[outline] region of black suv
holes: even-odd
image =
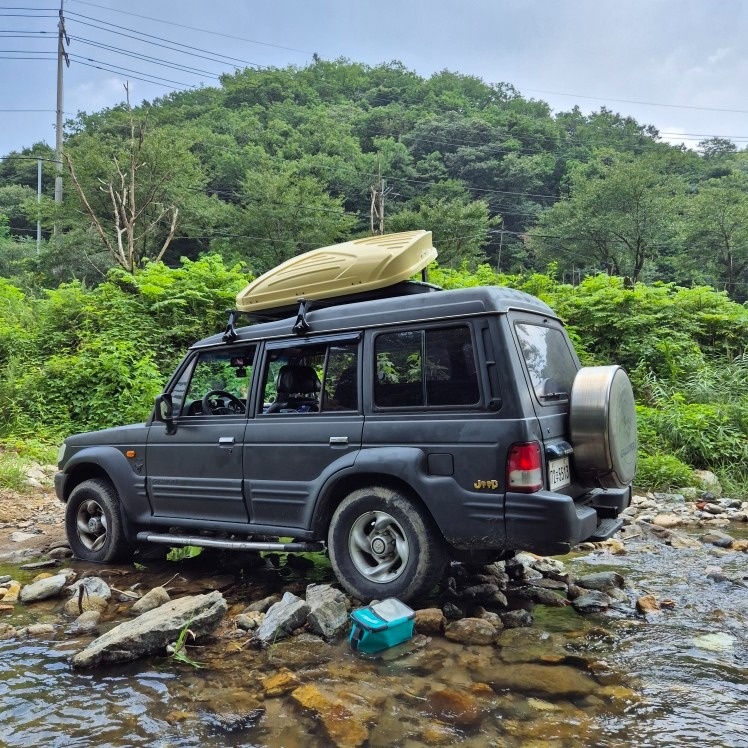
[[[91,561],[126,560],[141,544],[191,545],[241,550],[327,551],[339,582],[359,600],[396,596],[407,601],[425,593],[438,581],[449,559],[483,562],[526,550],[541,554],[562,554],[581,541],[607,539],[622,525],[618,513],[629,504],[637,450],[634,398],[627,375],[617,366],[581,368],[562,324],[546,304],[527,294],[498,286],[441,291],[420,283],[422,292],[400,294],[397,287],[382,298],[308,309],[302,304],[298,316],[235,328],[196,343],[173,374],[147,422],[68,437],[60,451],[56,493],[66,505],[67,533],[75,556]]]

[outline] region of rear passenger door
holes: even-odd
[[[481,491],[481,513],[497,522],[503,521],[503,502],[500,487],[503,483],[503,467],[499,459],[499,431],[493,411],[500,406],[481,394],[481,383],[488,378],[487,365],[480,371],[477,365],[482,347],[482,333],[470,322],[390,331],[372,332],[366,343],[372,362],[371,413],[367,415],[363,440],[367,448],[398,446],[419,448],[425,456],[418,468],[421,479],[429,479],[433,488],[422,497],[436,516],[459,517],[462,505],[476,500],[475,483],[481,481],[493,488]]]
[[[360,398],[359,334],[268,343],[260,373],[260,396],[254,417],[248,422],[244,450],[245,493],[249,496],[251,523],[262,526],[305,528],[310,527],[313,507],[322,485],[335,472],[352,464],[361,445],[363,422]],[[288,389],[295,383],[306,391],[294,392]]]

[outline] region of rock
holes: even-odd
[[[441,610],[437,608],[428,608],[415,611],[415,629],[420,633],[428,635],[441,635],[444,631],[446,624],[446,618]]]
[[[700,539],[704,543],[711,544],[723,548],[727,548],[734,542],[734,538],[728,534],[717,530],[712,530],[702,535]]]
[[[503,630],[504,626],[499,614],[493,611],[489,611],[479,608],[473,613],[473,617],[479,618],[491,624],[491,625],[497,633]]]
[[[85,612],[95,612],[102,613],[108,608],[108,601],[102,597],[95,595],[84,595],[77,595],[69,599],[66,603],[64,609],[67,614],[73,616],[79,616]]]
[[[741,539],[739,540],[733,540],[729,547],[732,550],[743,552],[748,552],[748,539]]]
[[[551,590],[542,587],[528,586],[517,591],[524,598],[540,604],[555,607],[562,607],[569,604],[567,599],[557,594]]]
[[[343,702],[336,698],[322,693],[317,686],[309,684],[298,687],[291,692],[292,699],[300,706],[315,713],[323,727],[331,743],[339,748],[355,748],[366,742],[369,736],[368,730],[354,718],[353,712],[347,708]]]
[[[226,613],[227,605],[221,593],[215,591],[204,595],[184,597],[164,604],[114,628],[98,638],[83,650],[72,657],[71,663],[74,668],[85,668],[103,664],[130,661],[142,656],[161,651],[171,642],[175,641],[184,628],[188,627],[197,638],[213,631]]]
[[[5,584],[10,582],[11,580],[11,576],[6,574],[7,575],[0,575],[0,585],[5,585]]]
[[[133,604],[129,612],[135,616],[139,616],[145,613],[153,610],[169,602],[171,599],[165,588],[161,587],[156,587],[151,590]]]
[[[711,503],[705,503],[702,511],[706,512],[713,515],[720,515],[725,513],[726,509],[721,506],[717,504]]]
[[[49,568],[53,568],[59,566],[59,561],[52,559],[46,559],[48,560],[39,561],[21,565],[18,569],[27,570],[32,570]]]
[[[696,548],[701,547],[701,543],[699,541],[684,534],[673,531],[668,537],[667,542],[670,546],[676,549]]]
[[[609,538],[608,540],[604,541],[601,545],[608,551],[613,555],[626,555],[627,551],[624,544],[620,539],[616,538]],[[631,535],[627,536],[631,538]]]
[[[68,583],[67,575],[62,574],[58,574],[32,583],[22,588],[19,598],[23,603],[31,603],[47,599],[58,595]]]
[[[446,627],[445,636],[449,640],[464,644],[468,644],[485,645],[492,644],[496,634],[496,630],[488,621],[478,618],[464,618],[451,623]]]
[[[13,626],[9,624],[4,623],[0,623],[0,641],[3,641],[15,638],[18,634],[18,630]]]
[[[98,626],[101,616],[100,612],[93,610],[88,610],[79,615],[77,619],[73,623],[66,633],[73,635],[91,635],[98,632]]]
[[[683,520],[678,516],[674,514],[659,514],[654,517],[653,522],[655,526],[666,528],[673,528],[683,524]]]
[[[578,586],[590,590],[595,590],[604,592],[610,589],[617,588],[621,589],[624,585],[624,578],[618,573],[611,571],[605,571],[585,575],[574,580]]]
[[[283,668],[278,672],[262,680],[265,698],[269,698],[281,696],[293,690],[300,685],[300,681],[296,677],[290,670]]]
[[[580,613],[589,613],[598,612],[607,609],[611,603],[611,598],[604,592],[596,590],[590,590],[580,596],[575,598],[572,602],[573,607]]]
[[[477,699],[472,695],[463,691],[445,688],[433,691],[427,696],[427,709],[437,720],[463,728],[470,728],[478,726],[483,720],[485,713]]]
[[[348,618],[347,599],[345,594],[329,585],[318,585],[314,584],[308,586],[306,592],[306,601],[309,607],[309,612],[307,618],[307,626],[311,632],[319,635],[327,639],[333,639],[345,630],[348,624]]]
[[[250,614],[241,614],[236,617],[236,624],[239,629],[246,631],[251,631],[257,628],[260,622],[257,618],[252,616],[263,615],[261,614],[255,613],[251,616]]]
[[[39,637],[39,638],[52,636],[55,632],[55,628],[52,624],[36,623],[37,624],[32,624],[23,629],[19,630],[19,635],[24,636]]]
[[[0,602],[5,603],[15,603],[18,599],[21,590],[21,586],[19,582],[15,581],[11,581],[6,592],[4,594],[0,600]]]
[[[62,559],[71,558],[73,555],[72,550],[68,547],[60,547],[49,550],[47,554],[49,558],[56,561]]]
[[[245,613],[258,612],[264,613],[274,604],[280,600],[279,595],[271,595],[249,605],[244,611]]]
[[[536,694],[543,697],[570,698],[585,696],[595,693],[599,686],[591,676],[566,665],[545,665],[530,663],[518,663],[511,666],[481,673],[484,679],[497,691],[519,692],[525,694]]]
[[[8,603],[9,604],[0,603],[0,614],[9,614],[14,612],[15,608],[14,604]]]
[[[464,611],[460,607],[453,603],[448,602],[443,605],[442,610],[445,617],[449,620],[457,620],[464,617]]]
[[[111,599],[111,590],[107,583],[98,576],[82,578],[68,587],[72,597],[80,593],[79,591],[82,587],[84,590],[84,594],[95,595],[102,598],[107,601]]]
[[[275,666],[287,667],[296,670],[307,667],[312,667],[330,661],[334,655],[334,649],[320,637],[307,633],[303,633],[293,638],[273,644],[268,649],[268,661]]]
[[[263,621],[257,629],[257,638],[265,645],[288,636],[296,629],[304,625],[310,610],[307,602],[287,591],[280,600],[269,608]]]
[[[647,594],[638,598],[636,602],[636,607],[637,611],[645,615],[656,614],[660,612],[660,606],[655,596],[651,594]]]
[[[714,473],[704,470],[695,470],[693,473],[694,482],[704,491],[710,493],[715,498],[719,498],[722,494],[722,486]]]
[[[30,540],[38,536],[36,533],[29,533],[18,531],[11,534],[9,538],[10,542],[21,543]]]
[[[506,629],[528,627],[532,626],[533,618],[529,611],[522,609],[518,609],[505,612],[500,614],[501,619],[504,626]]]

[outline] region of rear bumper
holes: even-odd
[[[542,555],[556,555],[568,553],[572,546],[589,539],[599,540],[610,536],[619,528],[621,523],[613,520],[630,502],[630,488],[595,492],[576,502],[571,497],[548,491],[541,491],[530,494],[506,492],[505,501],[506,547],[515,550],[525,550]]]

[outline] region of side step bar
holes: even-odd
[[[623,519],[617,518],[608,518],[601,521],[593,535],[586,539],[587,542],[596,542],[606,540],[616,533],[623,525]]]
[[[316,552],[324,550],[324,544],[317,542],[292,542],[288,543],[274,542],[259,542],[223,539],[208,537],[165,534],[158,534],[147,532],[140,532],[137,536],[137,541],[163,544],[174,546],[193,546],[209,548],[216,548],[240,551],[268,551],[291,552]]]

